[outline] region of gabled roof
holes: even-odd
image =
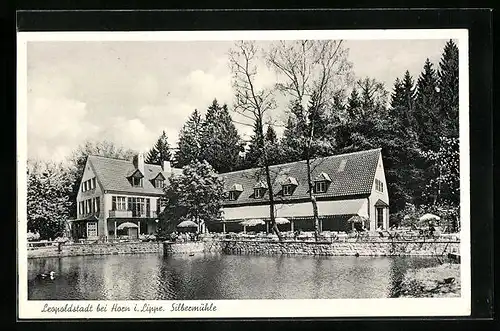
[[[166,180],[165,184],[168,185],[168,179],[171,174],[163,172],[161,166],[150,164],[144,164],[144,174],[143,187],[133,187],[127,177],[136,172],[136,169],[131,161],[110,158],[98,156],[89,156],[88,160],[91,164],[98,180],[103,187],[103,190],[112,191],[120,191],[127,192],[132,194],[136,193],[151,194],[163,194],[163,188],[155,188],[152,183],[151,180],[157,177],[160,173]],[[180,169],[172,168],[172,173],[175,175],[179,174],[182,170]]]
[[[133,177],[140,178],[144,178],[144,176],[139,169],[133,169],[129,175],[126,177]]]
[[[376,207],[389,207],[389,205],[385,202],[380,199],[379,198],[375,204]]]
[[[166,179],[162,172],[158,172],[158,173],[155,177],[151,178],[154,180],[156,179],[160,180],[164,180]]]
[[[298,182],[297,179],[291,176],[289,176],[280,184],[285,185],[291,185],[298,186]]]
[[[381,149],[375,149],[364,151],[319,158],[311,160],[312,178],[316,178],[322,173],[327,174],[331,181],[325,193],[316,194],[317,197],[339,198],[343,197],[367,195],[371,193],[376,170],[381,153]],[[296,162],[272,166],[270,168],[273,184],[273,193],[278,196],[276,202],[309,198],[306,161]],[[265,178],[264,172],[258,168],[251,169],[221,174],[220,175],[224,180],[226,190],[236,183],[241,184],[244,190],[236,200],[232,201],[228,200],[223,202],[225,206],[243,204],[261,203],[268,198],[268,189],[262,199],[253,199],[254,186]],[[294,177],[299,183],[291,196],[282,196],[277,194],[282,190],[281,184],[289,177]],[[338,170],[342,160],[346,160],[344,170],[339,172]]]
[[[314,177],[314,181],[326,181],[331,182],[331,178],[330,177],[327,173],[323,172],[321,172],[321,173]]]
[[[233,191],[242,192],[243,190],[243,188],[241,184],[238,184],[236,183],[232,185],[229,189],[229,191]]]
[[[266,183],[263,181],[259,181],[252,187],[255,189],[262,188],[266,189],[267,187]]]

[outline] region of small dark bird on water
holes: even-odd
[[[188,255],[190,256],[194,256],[196,254],[192,253],[190,254]]]
[[[453,277],[449,277],[451,278],[447,278],[443,280],[444,284],[451,284],[455,282],[455,278]]]
[[[54,271],[50,271],[48,274],[44,273],[39,274],[37,275],[37,279],[44,280],[49,280],[47,279],[53,280],[55,277],[55,273]]]
[[[356,252],[355,255],[355,257],[359,257],[360,256],[359,253]]]

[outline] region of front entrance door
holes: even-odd
[[[138,229],[136,228],[129,228],[128,231],[129,233],[128,234],[130,239],[137,239],[138,237]]]
[[[97,231],[97,222],[87,222],[87,238],[96,238],[98,234]]]
[[[376,214],[377,224],[377,228],[384,229],[384,209],[382,208],[376,208]]]

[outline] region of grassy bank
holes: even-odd
[[[439,266],[414,270],[409,270],[404,279],[401,288],[400,297],[460,297],[461,284],[460,283],[460,264],[454,264],[446,263]]]

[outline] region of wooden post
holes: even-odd
[[[223,233],[226,233],[226,227],[224,222],[222,223]]]
[[[115,219],[114,224],[114,237],[116,240],[117,236],[117,223]]]
[[[294,232],[294,221],[292,220],[290,221],[291,227],[291,232]]]
[[[246,226],[243,226],[243,232],[246,233]]]
[[[266,222],[266,233],[269,233],[269,222]]]
[[[141,233],[140,232],[141,228],[140,223],[142,222],[138,221],[138,237]]]

